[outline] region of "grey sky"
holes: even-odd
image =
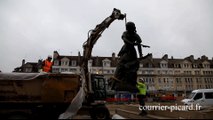
[[[213,56],[213,33],[212,35],[213,27],[213,1],[211,0],[0,0],[0,7],[0,70],[4,72],[11,72],[16,67],[20,66],[22,59],[26,59],[29,62],[35,62],[39,59],[45,59],[49,54],[52,55],[53,51],[56,50],[63,55],[77,55],[78,51],[83,52],[82,45],[87,38],[87,34],[88,30],[92,29],[110,15],[114,8],[120,9],[122,13],[127,13],[127,20],[135,22],[138,34],[142,37],[143,43],[151,46],[151,49],[144,49],[144,54],[153,53],[153,57],[158,58],[166,54],[175,58],[183,58],[193,54],[197,58],[205,54],[211,60]],[[112,52],[118,53],[123,44],[121,37],[122,32],[125,30],[124,21],[114,21],[111,25],[102,35],[102,36],[96,44],[93,50],[93,56],[111,56]]]

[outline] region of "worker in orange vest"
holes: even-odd
[[[52,72],[52,64],[51,59],[52,61],[52,56],[50,54],[47,59],[43,61],[42,65],[43,67],[42,68],[43,72]]]

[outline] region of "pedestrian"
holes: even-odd
[[[147,91],[146,87],[145,82],[143,79],[139,79],[137,82],[137,85],[136,85],[138,89],[139,93],[138,91],[137,97],[139,101],[140,108],[142,108],[140,114],[138,115],[147,115],[147,113],[145,109],[146,109],[145,104],[145,100]]]
[[[42,63],[42,68],[43,72],[52,72],[52,64],[53,64],[51,60],[52,60],[52,56],[50,55],[49,55],[46,60],[45,59]]]

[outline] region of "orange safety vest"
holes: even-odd
[[[43,61],[45,62],[45,65],[43,67],[43,71],[46,72],[50,72],[52,66],[52,62],[51,62],[47,60]]]

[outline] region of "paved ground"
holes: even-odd
[[[119,118],[120,117],[126,119],[124,118],[129,119],[133,118],[140,119],[150,119],[149,117],[145,116],[141,116],[139,115],[140,111],[138,112],[134,112],[136,110],[131,111],[131,110],[131,109],[129,109],[128,108],[127,104],[107,104],[107,106],[109,110],[112,117],[112,119],[114,115],[115,116]],[[128,115],[129,113],[130,112],[132,112],[131,114],[133,113],[135,115],[131,116],[133,115],[130,116],[129,114],[129,116],[125,115],[125,116],[121,114],[124,112],[125,113],[123,114],[127,114],[125,112],[127,112]],[[124,110],[128,110],[127,111],[126,111]],[[122,109],[123,111],[121,111]],[[130,110],[129,112],[128,109],[129,111]]]
[[[110,111],[112,115],[115,114],[117,114],[127,118],[144,119],[154,118],[155,119],[191,119],[212,119],[213,117],[213,107],[207,108],[209,109],[199,110],[194,110],[176,111],[164,110],[156,110],[148,111],[148,115],[144,117],[142,117],[139,115],[138,114],[140,113],[139,106],[138,104],[107,104],[107,106]],[[174,105],[177,103],[161,103],[159,104],[164,105],[171,106],[169,105]],[[160,103],[146,103],[146,105],[157,105]]]
[[[125,118],[130,119],[182,119],[180,118],[191,119],[197,118],[204,119],[212,119],[213,117],[213,108],[208,110],[202,111],[176,111],[172,112],[168,111],[148,111],[148,115],[144,116],[141,116],[139,115],[140,111],[138,106],[140,105],[136,104],[129,104],[125,103],[127,104],[106,104],[106,105],[110,112],[111,118],[117,119],[121,119]],[[78,115],[74,117],[76,118],[74,119],[91,119],[90,116],[86,115]],[[175,103],[160,103],[162,105],[173,105],[177,103]],[[146,103],[146,105],[158,105],[159,103]]]

